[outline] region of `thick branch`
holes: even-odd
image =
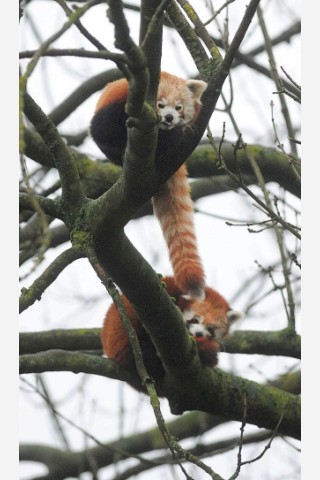
[[[37,353],[20,355],[19,362],[19,368],[20,374],[39,373],[47,372],[68,371],[76,374],[81,373],[92,374],[128,382],[132,378],[126,371],[120,367],[114,362],[101,356],[92,355],[78,352],[68,352],[64,350],[53,349],[53,350],[41,351]]]
[[[196,398],[196,404],[189,404],[188,409],[204,410],[209,413],[225,417],[227,414],[228,420],[242,420],[243,412],[243,395],[246,395],[248,404],[248,422],[263,428],[274,429],[279,418],[283,417],[279,429],[279,433],[296,438],[300,437],[299,417],[300,409],[299,398],[274,388],[262,386],[258,384],[215,369],[209,373],[211,385],[207,384],[204,393],[198,390],[202,383],[192,384],[192,379],[189,378],[188,386],[181,392],[188,397],[184,399],[184,403]],[[71,371],[75,373],[83,372],[127,380],[124,372],[112,362],[102,358],[85,354],[60,351],[49,351],[33,355],[23,355],[20,360],[21,373],[29,373],[49,371]],[[179,382],[181,387],[184,382]],[[205,397],[200,399],[201,394]]]
[[[165,391],[173,413],[181,413],[186,410],[191,410],[195,409],[218,414],[228,413],[229,418],[240,421],[243,415],[243,395],[248,397],[248,422],[271,429],[276,426],[271,424],[271,419],[279,419],[285,410],[284,417],[280,428],[281,432],[294,436],[299,436],[299,402],[293,395],[285,398],[276,389],[271,391],[257,384],[230,375],[224,374],[217,370],[203,369],[194,346],[190,341],[185,326],[177,309],[173,303],[168,302],[167,292],[162,288],[155,273],[130,243],[126,236],[104,239],[103,245],[96,243],[98,256],[102,264],[114,280],[134,305],[141,321],[148,332],[161,358],[167,373]],[[135,282],[127,282],[134,277]],[[179,350],[179,357],[175,354]]]
[[[116,456],[118,461],[139,455],[139,461],[148,465],[154,465],[154,463],[140,457],[141,454],[159,449],[163,449],[167,446],[158,428],[152,428],[152,429],[133,435],[124,438],[117,441],[98,445],[80,452],[68,452],[66,456],[64,452],[47,446],[39,445],[21,445],[20,450],[20,461],[37,461],[43,463],[49,467],[51,477],[42,477],[53,480],[64,479],[69,476],[78,476],[80,472],[91,471],[90,459],[98,469],[113,464]],[[214,416],[195,412],[189,414],[168,423],[168,427],[172,435],[177,438],[182,439],[198,435],[220,424],[222,420]]]
[[[206,128],[220,96],[223,85],[229,73],[233,61],[240,45],[249,27],[260,0],[251,0],[250,4],[247,6],[246,11],[228,50],[222,62],[219,53],[216,49],[212,54],[211,64],[207,67],[198,62],[197,66],[203,78],[208,82],[208,86],[202,96],[203,105],[199,115],[194,125],[194,131],[192,136],[188,131],[182,136],[182,140],[176,144],[170,154],[170,158],[160,158],[161,170],[159,173],[162,181],[166,181],[182,164],[191,154],[199,142]],[[192,50],[187,42],[190,53],[192,54]],[[197,64],[197,57],[193,59]]]
[[[242,178],[247,185],[253,184],[257,182],[248,157],[248,153],[254,158],[260,169],[266,183],[275,182],[295,196],[301,197],[301,184],[294,172],[287,158],[281,153],[272,148],[259,145],[247,145],[246,149],[238,150],[236,159],[232,143],[225,141],[221,149],[226,166],[235,173],[241,172]],[[204,196],[232,190],[237,188],[231,178],[227,176],[219,166],[219,160],[218,155],[210,145],[200,145],[187,160],[188,173],[190,178],[211,177],[199,188],[195,182],[193,186],[193,200]],[[121,173],[121,168],[109,162],[105,163],[95,162],[84,155],[72,150],[73,155],[86,196],[94,199],[99,197],[117,181]],[[38,151],[36,145],[33,150],[34,154],[32,158],[43,165],[52,166],[41,160],[46,159],[41,149],[41,141]],[[300,161],[295,161],[295,169],[301,173]],[[35,137],[36,132],[29,132],[28,139]],[[214,139],[219,145],[220,139]],[[29,141],[26,142],[28,152]],[[151,207],[147,212],[152,213]],[[48,156],[48,160],[53,157]]]
[[[245,149],[237,150],[236,156],[233,144],[230,142],[223,142],[221,152],[225,164],[229,170],[236,174],[246,175],[250,175],[254,174],[250,160],[250,156],[253,158],[259,167],[266,183],[271,182],[276,182],[291,193],[299,197],[301,194],[301,184],[291,166],[288,160],[282,153],[277,151],[273,148],[256,145],[247,145]],[[187,162],[187,166],[190,177],[195,177],[219,176],[225,174],[224,170],[220,168],[219,154],[211,147],[200,145],[189,158]],[[301,173],[301,166],[299,161],[295,161],[295,169]],[[217,139],[217,145],[219,140]]]
[[[61,218],[61,212],[59,207],[54,200],[37,195],[33,196],[46,214],[57,218]],[[33,210],[35,209],[33,197],[27,193],[19,193],[19,207],[20,211],[25,210]]]
[[[221,55],[217,48],[211,52],[214,60],[210,60],[195,30],[191,28],[191,27],[178,7],[175,2],[171,2],[167,8],[167,12],[171,21],[187,47],[200,73],[205,79],[209,78],[215,70],[221,63]]]
[[[66,146],[53,123],[44,113],[38,105],[34,101],[30,95],[25,94],[25,112],[30,121],[33,123],[55,160],[55,164],[59,172],[62,186],[62,198],[65,207],[69,210],[73,210],[78,208],[83,204],[85,197],[83,193],[77,169],[69,149]]]
[[[43,463],[49,468],[50,473],[36,480],[62,480],[70,476],[75,476],[80,473],[91,470],[90,466],[87,459],[89,458],[94,465],[99,465],[100,468],[113,464],[110,460],[110,454],[106,456],[107,443],[105,447],[97,447],[77,452],[68,452],[47,446],[35,444],[25,445],[20,445],[20,461],[33,461]],[[149,461],[140,458],[140,463],[132,467],[128,468],[116,476],[116,480],[125,480],[131,478],[140,473],[153,469],[163,465],[171,465],[175,463],[171,455],[160,455]],[[198,457],[211,457],[223,451],[238,447],[239,440],[238,436],[208,444],[199,443],[193,448],[189,450],[191,454]],[[243,445],[256,444],[268,440],[271,436],[272,432],[266,431],[246,435],[243,441]],[[129,450],[126,456],[117,453],[117,462],[131,456]],[[100,458],[103,458],[103,453],[105,458],[105,465],[101,465]],[[150,451],[154,450],[152,441],[149,447]],[[143,441],[144,439],[137,438],[137,443]]]
[[[300,336],[288,330],[282,330],[275,332],[237,331],[225,338],[223,345],[223,351],[228,353],[272,355],[285,356],[296,358],[301,358],[301,353]],[[102,352],[100,336],[100,328],[86,329],[77,330],[56,330],[37,332],[22,332],[19,336],[20,340],[19,344],[20,354],[28,354],[40,352],[45,350],[60,349],[70,351],[86,351],[90,350],[98,352]]]
[[[287,356],[299,359],[301,358],[301,340],[299,335],[296,335],[291,329],[280,330],[282,331],[269,332],[237,331],[227,337],[224,343],[225,351],[231,353],[256,354],[278,356]]]
[[[123,76],[118,69],[109,69],[111,70],[104,71],[90,78],[84,82],[65,99],[61,104],[54,108],[48,116],[55,125],[59,124],[63,121],[81,105],[86,100],[94,93],[102,89],[109,82],[117,80]]]
[[[20,340],[19,347],[19,351],[21,355],[36,353],[48,350],[63,350],[67,351],[96,350],[102,352],[102,347],[100,337],[100,328],[86,329],[81,328],[77,330],[59,329],[49,331],[35,332],[23,332],[19,334]]]
[[[24,129],[25,151],[25,155],[41,165],[48,167],[55,167],[54,157],[53,156],[38,132],[32,130],[27,128]]]

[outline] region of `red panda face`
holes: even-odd
[[[183,295],[179,305],[190,335],[194,338],[202,364],[211,368],[217,365],[218,361],[217,353],[221,351],[221,347],[224,337],[228,334],[231,323],[242,316],[240,313],[230,309],[229,305],[226,301],[219,293],[208,287],[205,287],[205,298],[194,298]]]
[[[185,124],[183,116],[184,111],[183,106],[180,102],[175,102],[171,104],[168,101],[165,97],[158,100],[157,105],[158,113],[160,120],[159,128],[165,130],[170,130],[176,127],[181,126]]]
[[[157,109],[160,121],[159,128],[163,130],[170,130],[177,127],[184,127],[192,123],[197,118],[201,105],[200,97],[207,86],[205,82],[198,80],[184,80],[162,71],[159,86],[157,100]]]
[[[205,287],[203,297],[194,298],[183,294],[177,286],[173,277],[163,277],[162,280],[169,296],[175,299],[175,303],[180,310],[186,323],[189,333],[193,337],[202,365],[212,368],[218,364],[218,353],[221,349],[221,341],[228,332],[230,324],[242,315],[230,309],[228,302],[217,292],[209,287]],[[101,332],[101,340],[105,355],[117,363],[132,374],[136,380],[132,384],[137,390],[147,392],[141,384],[140,378],[137,372],[132,349],[128,335],[122,323],[116,305],[112,304],[106,314]],[[154,379],[158,394],[161,396],[161,383],[166,373],[163,365],[149,336],[140,321],[133,306],[122,293],[121,297],[129,319],[139,339],[145,365],[149,374]]]
[[[203,299],[184,298],[188,299],[182,311],[185,322],[191,335],[197,338],[203,337],[208,340],[219,343],[227,334],[231,324],[242,316],[242,314],[230,309],[228,303],[217,292],[206,286],[205,293],[206,297]]]

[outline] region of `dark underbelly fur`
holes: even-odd
[[[109,160],[118,165],[123,165],[123,156],[125,149],[127,137],[126,121],[128,117],[124,108],[124,103],[115,103],[98,111],[93,118],[90,127],[91,134],[94,140],[100,149],[106,156]],[[166,156],[181,139],[183,134],[184,129],[177,127],[171,130],[163,130],[159,129],[157,147],[155,157],[156,165],[160,158]]]

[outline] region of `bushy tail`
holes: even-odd
[[[172,267],[176,284],[183,292],[194,297],[204,297],[205,276],[201,261],[198,252],[193,219],[193,206],[190,194],[190,187],[188,182],[186,166],[182,165],[178,171],[167,181],[162,190],[153,197],[153,206],[154,212],[160,223],[168,248]]]

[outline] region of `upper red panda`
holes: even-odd
[[[182,313],[190,334],[195,340],[201,361],[204,366],[213,367],[218,363],[217,353],[220,349],[221,340],[227,335],[231,323],[238,319],[241,314],[230,309],[228,302],[217,292],[209,287],[205,287],[205,298],[201,300],[188,297],[179,289],[173,277],[165,277],[161,279],[166,285],[167,293],[176,300],[176,304]],[[101,337],[104,353],[131,373],[134,378],[134,387],[141,391],[145,391],[144,386],[138,387],[140,379],[136,369],[132,349],[126,332],[121,322],[116,305],[112,304],[107,312],[101,332]],[[121,297],[129,319],[137,334],[143,355],[144,363],[148,373],[154,380],[158,394],[162,395],[161,383],[165,375],[165,370],[150,338],[138,318],[133,307],[123,294]]]
[[[200,298],[204,296],[205,278],[204,271],[198,254],[193,219],[193,208],[186,168],[183,164],[178,171],[164,184],[162,188],[153,198],[153,204],[154,212],[160,222],[167,245],[176,283],[181,291]],[[201,107],[200,97],[208,84],[200,80],[184,80],[166,72],[161,72],[157,98],[157,109],[159,117],[159,124],[158,141],[155,156],[156,163],[160,154],[170,153],[170,148],[181,136],[184,129],[190,128],[197,117]],[[98,101],[90,129],[92,137],[98,146],[107,157],[116,164],[122,165],[123,157],[126,145],[127,135],[125,105],[128,93],[128,83],[126,79],[121,79],[107,84]]]

